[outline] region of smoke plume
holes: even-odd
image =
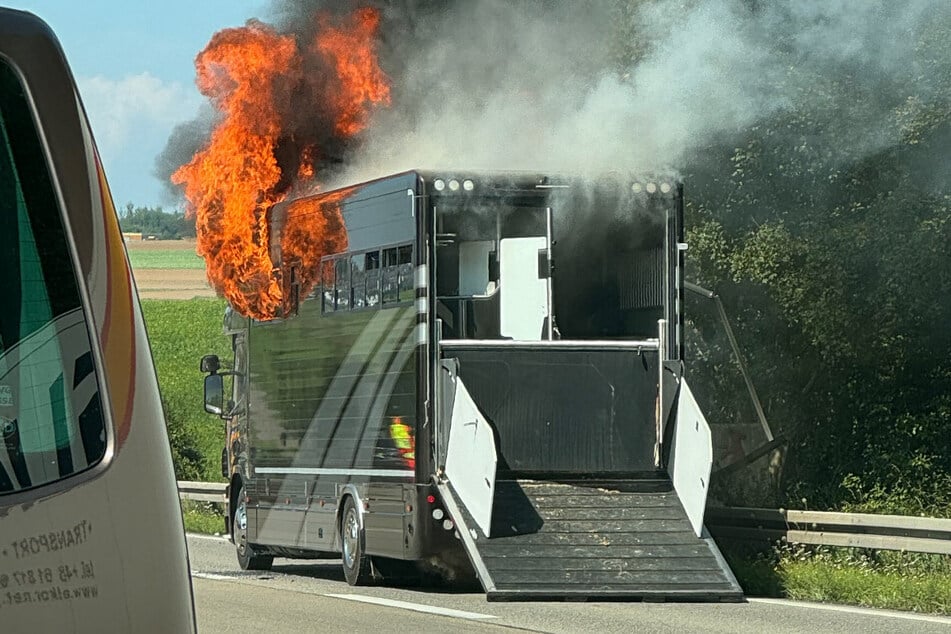
[[[582,172],[679,170],[693,154],[776,114],[818,110],[828,116],[816,126],[816,139],[847,160],[894,143],[901,130],[886,124],[910,86],[924,103],[947,100],[949,60],[940,68],[927,67],[922,32],[934,23],[948,24],[951,7],[945,0],[870,1],[826,0],[681,0],[603,1],[491,0],[444,2],[424,1],[288,1],[276,3],[270,22],[304,42],[312,37],[319,13],[342,14],[368,4],[380,10],[379,61],[392,86],[392,106],[378,110],[358,141],[325,152],[316,172],[321,181],[352,182],[410,168],[446,168]],[[171,139],[158,171],[165,173],[192,157],[178,148],[192,150],[193,129],[183,128]],[[306,117],[307,110],[291,109]]]

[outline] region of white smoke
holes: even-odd
[[[946,0],[909,0],[898,3],[882,0],[643,0],[629,16],[636,62],[626,67],[616,63],[617,49],[610,40],[623,30],[616,4],[595,2],[527,3],[486,0],[453,4],[450,9],[427,16],[417,31],[438,35],[422,44],[410,37],[407,46],[395,48],[403,68],[394,80],[397,97],[391,110],[378,113],[360,152],[346,161],[350,168],[341,178],[350,183],[409,168],[445,168],[581,172],[677,170],[688,157],[710,143],[745,130],[778,113],[814,110],[817,102],[830,118],[817,134],[835,134],[841,152],[855,156],[894,142],[898,132],[884,125],[904,87],[919,81],[918,92],[927,98],[948,99],[940,90],[928,92],[929,77],[921,77],[919,35],[930,22],[948,20],[951,6]],[[862,109],[861,126],[852,121],[855,109]]]

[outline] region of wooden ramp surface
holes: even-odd
[[[697,538],[669,480],[615,481],[596,484],[517,480],[497,481],[491,525],[492,538],[485,537],[447,482],[440,485],[440,491],[462,535],[464,544],[490,600],[609,599],[671,601],[741,601],[744,595],[711,538]]]

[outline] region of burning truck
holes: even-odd
[[[341,557],[346,580],[355,585],[419,570],[448,577],[475,576],[491,599],[588,597],[739,600],[742,592],[702,523],[712,458],[710,431],[686,384],[683,360],[683,190],[675,181],[615,175],[597,178],[552,174],[412,170],[325,191],[326,172],[339,174],[377,108],[386,108],[398,93],[376,58],[383,13],[372,8],[318,13],[313,23],[286,34],[258,21],[217,33],[196,60],[197,84],[219,114],[206,140],[172,175],[196,217],[199,254],[206,259],[209,281],[229,302],[224,324],[233,358],[204,357],[206,410],[226,420],[227,441],[221,465],[228,484],[227,527],[243,569],[267,569],[276,557]],[[390,44],[407,40],[403,31],[391,34]]]
[[[356,586],[410,565],[454,575],[475,573],[490,599],[599,597],[713,600],[739,600],[742,592],[702,523],[712,459],[711,432],[687,385],[683,360],[683,190],[679,183],[612,176],[596,180],[548,175],[410,171],[345,188],[277,203],[263,215],[273,282],[281,292],[274,316],[246,318],[230,308],[224,322],[235,355],[226,364],[213,355],[204,358],[206,410],[227,420],[228,436],[223,475],[229,479],[228,528],[243,569],[266,569],[276,557],[341,556],[347,581]],[[320,236],[319,257],[307,257],[306,237]]]

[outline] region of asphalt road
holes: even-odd
[[[269,634],[323,632],[434,632],[469,633],[516,632],[577,633],[596,632],[600,634],[641,632],[672,633],[696,632],[733,634],[830,633],[951,633],[951,619],[893,612],[775,600],[754,600],[738,604],[581,602],[490,603],[472,589],[437,587],[350,587],[345,583],[339,560],[297,561],[276,558],[273,570],[266,573],[246,573],[238,569],[232,545],[222,538],[189,535],[189,546],[199,630],[202,634],[265,632]]]

